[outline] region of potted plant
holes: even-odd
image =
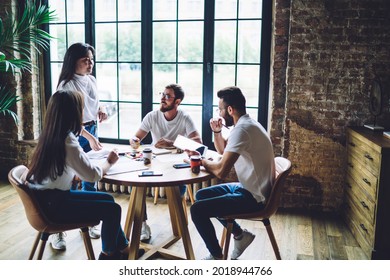
[[[0,18],[0,77],[3,76],[0,82],[0,115],[10,115],[16,124],[18,121],[18,117],[14,110],[14,105],[21,99],[17,96],[15,87],[10,84],[7,75],[15,76],[24,71],[31,72],[34,66],[31,57],[31,52],[36,51],[41,54],[41,50],[47,50],[49,46],[49,40],[53,37],[42,29],[42,25],[46,24],[55,19],[54,11],[50,11],[49,6],[42,5],[40,1],[32,0],[26,0],[24,8],[19,19],[6,12],[4,18]]]

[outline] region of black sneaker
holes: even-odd
[[[114,253],[116,254],[111,255],[107,255],[102,252],[99,255],[98,261],[99,260],[120,260],[122,259],[121,257],[121,253],[119,252]]]
[[[140,248],[138,251],[137,259],[138,259],[144,255],[145,253],[145,249]],[[124,260],[128,260],[128,254],[125,254],[121,253],[121,259]]]

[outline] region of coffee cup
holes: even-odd
[[[202,156],[194,155],[190,157],[190,163],[191,171],[195,174],[201,173],[200,172],[201,161],[201,157]]]
[[[152,149],[148,148],[145,148],[143,151],[143,156],[144,164],[146,165],[151,163],[152,157]]]

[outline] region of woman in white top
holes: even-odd
[[[99,166],[94,165],[80,146],[77,139],[82,130],[83,96],[80,92],[74,91],[61,90],[56,92],[49,101],[44,126],[35,149],[26,179],[30,184],[30,188],[34,189],[38,200],[45,214],[54,221],[63,222],[73,222],[93,220],[102,220],[102,252],[98,259],[121,259],[121,254],[129,254],[128,242],[120,225],[121,217],[121,208],[110,194],[102,192],[89,192],[71,191],[73,180],[76,176],[86,181],[98,181],[118,159],[117,151],[111,151],[106,161]]]

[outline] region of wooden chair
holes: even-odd
[[[223,248],[223,259],[227,259],[228,255],[230,239],[233,227],[233,221],[236,219],[244,219],[257,221],[261,221],[265,226],[274,251],[277,260],[281,260],[279,249],[272,229],[270,221],[270,217],[275,214],[278,208],[282,189],[286,178],[291,171],[291,163],[288,159],[281,157],[276,157],[275,160],[276,178],[270,194],[270,196],[264,209],[256,212],[250,213],[231,215],[220,218],[227,219],[227,226],[228,227],[224,228],[221,240],[221,248]]]
[[[27,173],[28,170],[26,166],[20,165],[9,171],[8,178],[10,183],[16,190],[22,200],[27,218],[31,226],[38,231],[38,233],[29,256],[29,260],[32,260],[41,239],[41,243],[38,254],[37,259],[41,260],[44,252],[45,246],[49,236],[52,234],[66,231],[80,228],[82,232],[82,235],[88,259],[93,260],[95,259],[95,257],[88,229],[90,227],[99,224],[99,220],[93,220],[81,223],[63,224],[52,222],[47,217],[42,211],[33,191],[28,187],[22,179],[23,175]]]

